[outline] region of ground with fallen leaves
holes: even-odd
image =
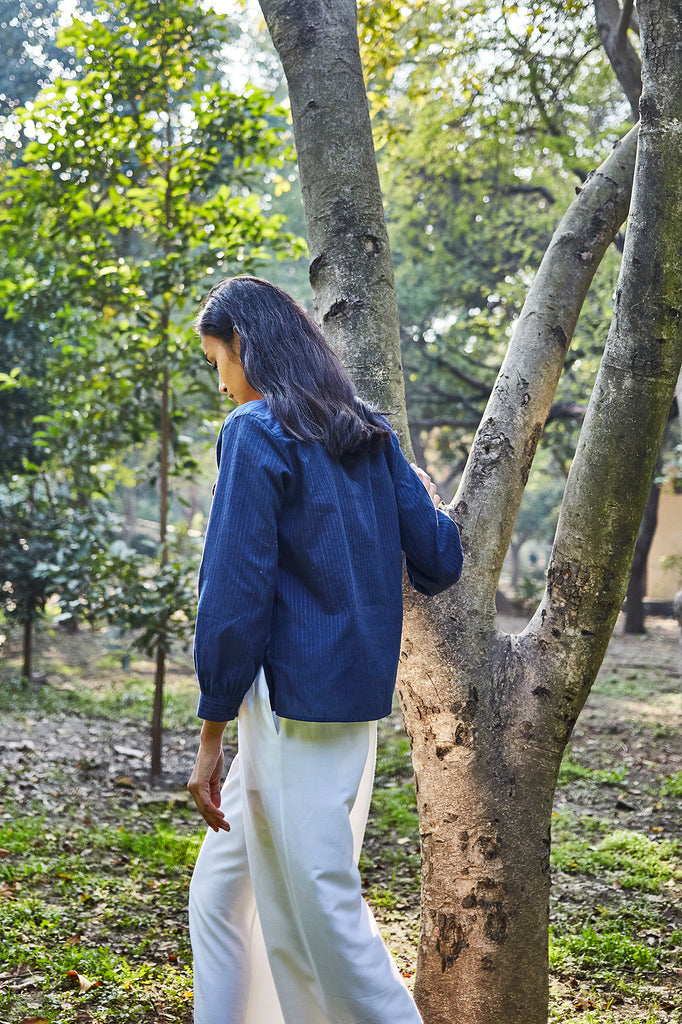
[[[53,633],[42,636],[37,663],[39,681],[26,693],[15,682],[17,659],[7,657],[0,688],[0,1024],[46,1021],[50,1024],[149,1024],[153,1021],[191,1021],[191,963],[186,924],[187,889],[202,830],[184,789],[196,748],[195,686],[187,659],[178,655],[169,675],[163,781],[153,786],[148,779],[148,728],[152,666],[140,661],[122,671],[125,653],[103,635]],[[650,620],[646,638],[614,635],[597,683],[576,728],[563,765],[553,813],[552,1022],[671,1024],[682,1020],[682,849],[682,740],[677,635],[673,622]],[[413,979],[418,931],[419,869],[417,826],[408,746],[397,713],[382,722],[373,807],[360,866],[368,898],[408,983]],[[513,631],[523,626],[518,620],[504,620],[503,626]],[[227,736],[227,753],[234,750],[234,730]]]

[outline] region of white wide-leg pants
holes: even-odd
[[[240,708],[238,726],[239,748],[222,791],[222,807],[232,831],[208,831],[196,864],[190,890],[190,933],[194,962],[195,1024],[421,1024],[420,1014],[381,937],[371,911],[363,899],[357,866],[371,797],[376,749],[376,723],[306,723],[277,717],[271,710],[266,680],[262,669]]]

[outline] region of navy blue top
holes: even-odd
[[[433,595],[454,584],[461,574],[462,550],[457,526],[446,514],[436,511],[427,491],[404,457],[394,432],[381,451],[342,464],[331,459],[321,444],[300,442],[288,436],[262,399],[241,405],[226,418],[217,441],[218,477],[208,524],[199,578],[199,597],[194,653],[201,693],[197,716],[220,723],[234,718],[261,665],[264,669],[273,710],[282,717],[313,722],[371,721],[390,714],[401,641],[403,550],[410,583],[423,594]]]

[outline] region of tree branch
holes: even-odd
[[[620,46],[625,42],[628,29],[631,21],[634,5],[634,0],[624,0],[623,7],[616,35],[616,41]]]
[[[473,419],[469,421],[459,418],[444,416],[439,417],[410,419],[410,426],[417,429],[431,430],[435,428],[446,427],[450,427],[456,429],[462,429],[462,427],[475,428],[479,419]]]
[[[472,446],[471,455],[452,507],[462,531],[467,555],[461,592],[472,578],[478,595],[484,590],[491,607],[515,519],[540,435],[551,407],[564,360],[586,294],[599,262],[627,213],[636,152],[637,128],[630,132],[601,167],[591,175],[558,226],[527,297],[501,369]],[[491,520],[500,526],[490,531]]]
[[[559,420],[582,420],[586,411],[586,407],[570,401],[564,402],[555,402],[550,409],[547,418],[546,423]]]
[[[641,61],[627,37],[627,29],[632,13],[632,0],[626,0],[622,12],[617,0],[594,0],[597,30],[599,38],[617,77],[630,104],[633,120],[637,121],[639,114],[639,98],[641,91]]]
[[[421,353],[425,360],[430,362],[449,373],[457,379],[461,381],[486,398],[490,395],[491,387],[472,377],[453,365],[443,357],[429,352],[423,348]]]

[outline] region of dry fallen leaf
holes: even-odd
[[[114,745],[113,750],[121,755],[139,759],[143,759],[147,756],[145,752],[135,748]]]
[[[21,1020],[18,1024],[49,1024],[49,1022],[46,1018],[42,1017],[26,1017]]]
[[[581,996],[573,1001],[573,1005],[575,1009],[582,1010],[595,1009],[596,1005],[591,999]]]
[[[44,976],[38,975],[32,975],[22,980],[10,985],[12,991],[16,992],[23,989],[37,987],[43,983],[45,979]]]
[[[95,983],[74,970],[68,971],[66,976],[72,987],[78,987],[81,994],[86,992],[97,983]]]

